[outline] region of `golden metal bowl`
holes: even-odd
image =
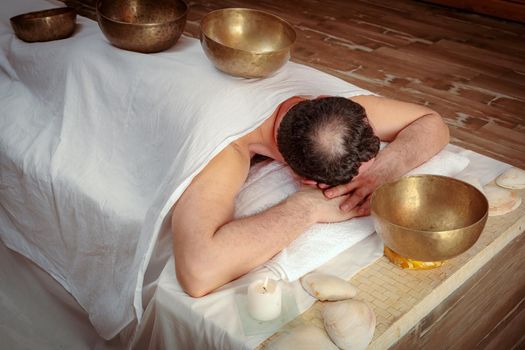
[[[201,44],[206,55],[220,71],[233,75],[248,78],[256,78],[269,76],[276,71],[289,60],[291,47],[296,39],[296,34],[292,26],[282,19],[269,13],[257,10],[242,8],[228,8],[210,12],[201,20]]]
[[[449,177],[430,175],[421,175],[404,177],[381,186],[373,193],[371,200],[371,210],[374,221],[375,228],[386,246],[403,257],[423,261],[439,261],[449,259],[466,251],[477,241],[485,225],[488,214],[488,202],[485,196],[473,186],[464,182]]]
[[[74,32],[76,23],[76,13],[74,9],[66,7],[57,8],[39,11],[31,12],[15,16],[9,19],[16,35],[20,39],[27,42],[41,42],[62,39],[69,37]]]
[[[102,0],[97,3],[97,17],[100,28],[106,37],[113,45],[122,49],[146,53],[150,53],[162,51],[173,46],[181,36],[185,25],[188,10],[188,6],[183,0]]]

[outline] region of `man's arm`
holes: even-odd
[[[270,259],[310,226],[317,222],[332,222],[345,220],[357,215],[353,212],[345,213],[338,208],[346,196],[333,200],[327,200],[319,190],[306,187],[279,204],[259,214],[233,221],[234,204],[235,198],[247,176],[249,165],[249,156],[231,144],[209,163],[206,167],[194,180],[175,205],[172,216],[173,248],[175,258],[177,278],[185,291],[192,296],[199,297],[255,268]]]
[[[397,178],[425,162],[440,151],[449,141],[449,130],[439,114],[424,106],[373,96],[356,96],[351,99],[362,105],[365,109],[369,120],[377,136],[383,141],[390,141],[389,145],[380,151],[370,167],[347,184],[342,185],[326,190],[325,195],[329,198],[350,194],[349,198],[341,205],[341,210],[351,210],[359,206],[358,215],[369,215],[369,196],[377,187],[386,182]]]

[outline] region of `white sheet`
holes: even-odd
[[[15,37],[9,24],[10,16],[28,11],[51,7],[51,3],[41,0],[22,1],[9,0],[2,4],[0,12],[0,216],[1,238],[7,246],[29,258],[49,273],[67,289],[87,312],[98,332],[106,339],[111,338],[134,319],[141,317],[143,277],[156,243],[159,232],[167,227],[169,210],[193,178],[215,154],[232,141],[252,130],[265,120],[279,103],[294,95],[333,95],[350,96],[370,93],[343,81],[305,66],[289,63],[274,76],[261,80],[249,80],[231,77],[216,70],[203,54],[198,41],[184,37],[171,49],[161,53],[146,55],[117,49],[106,41],[95,22],[79,17],[77,31],[70,39],[41,43],[25,43]],[[165,256],[169,246],[158,245],[157,255]]]

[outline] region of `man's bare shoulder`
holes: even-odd
[[[231,143],[212,159],[205,167],[195,178],[193,182],[199,182],[203,179],[215,179],[219,175],[229,175],[235,178],[241,177],[246,174],[249,168],[250,160],[249,151],[240,146],[236,143]]]
[[[230,220],[233,214],[234,202],[236,196],[246,179],[249,170],[250,162],[249,153],[237,144],[230,144],[211,160],[201,172],[196,176],[175,205],[171,219],[178,224],[173,227],[175,231],[179,229],[186,231],[199,226],[207,231],[212,230]]]
[[[365,109],[368,119],[376,134],[383,141],[392,141],[399,132],[411,123],[425,115],[436,113],[432,110],[425,106],[374,95],[360,95],[349,98],[354,102],[358,103]]]

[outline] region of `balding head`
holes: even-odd
[[[335,159],[342,157],[347,153],[345,145],[346,141],[346,136],[349,130],[343,118],[334,116],[334,118],[320,123],[312,130],[308,137],[312,146],[312,151],[320,157],[322,158]]]
[[[350,100],[340,97],[328,97],[314,100],[302,101],[289,110],[282,120],[277,133],[277,141],[279,149],[285,160],[296,173],[306,178],[330,185],[336,185],[348,182],[357,174],[360,165],[374,157],[379,149],[379,140],[374,134],[367,120],[365,112],[362,106]]]

